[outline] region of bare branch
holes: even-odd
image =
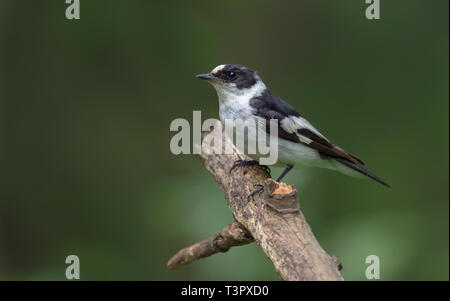
[[[235,161],[245,158],[243,154],[236,150],[229,139],[223,134],[222,146],[225,150],[227,145],[235,150],[231,155],[216,154],[211,151],[211,146],[203,145],[201,157],[207,170],[211,173],[223,192],[239,228],[249,233],[260,246],[272,262],[278,274],[285,280],[344,280],[338,270],[338,264],[321,247],[314,236],[299,207],[297,199],[297,192],[293,186],[277,182],[269,178],[267,173],[258,167],[249,167],[237,170],[230,174],[229,171]],[[230,243],[217,248],[213,238],[199,243],[181,251],[170,260],[168,268],[175,268],[199,258],[205,257],[224,250],[228,250],[234,243]],[[248,199],[248,195],[253,191],[255,184],[264,185],[264,192],[260,195],[256,195],[254,200]],[[212,131],[209,135],[220,135],[221,131]],[[219,122],[215,127],[221,127]]]
[[[227,252],[231,247],[244,245],[253,241],[253,239],[246,229],[242,227],[239,223],[235,222],[232,224],[228,225],[223,229],[212,237],[208,239],[181,250],[170,259],[167,265],[169,269],[177,269],[194,261],[221,252]]]

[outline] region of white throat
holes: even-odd
[[[252,87],[244,89],[239,89],[234,85],[213,84],[217,92],[219,101],[219,111],[221,120],[227,119],[246,118],[250,116],[252,112],[249,103],[250,99],[259,96],[267,89],[264,83],[259,79]]]
[[[227,85],[212,83],[217,92],[220,103],[235,102],[244,97],[247,101],[252,98],[260,95],[267,89],[264,83],[259,79],[252,87],[244,89],[238,89],[235,84]]]

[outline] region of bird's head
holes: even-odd
[[[206,80],[214,86],[218,93],[225,93],[235,95],[241,95],[245,93],[250,89],[254,88],[259,85],[263,85],[261,80],[256,72],[244,66],[235,64],[224,64],[216,67],[209,73],[205,74],[198,74],[197,77],[201,79]]]

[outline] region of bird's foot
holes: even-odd
[[[259,196],[263,193],[264,189],[264,186],[260,184],[255,184],[254,187],[258,187],[260,188],[256,189],[253,191],[251,193],[247,198],[247,201],[250,201],[250,197],[254,202],[254,197],[257,193]]]
[[[260,165],[259,162],[258,162],[254,160],[237,160],[237,162],[236,160],[231,168],[230,167],[229,173],[232,173],[233,170],[238,168],[242,168],[250,166],[257,166],[264,170],[270,177],[271,172],[270,168],[268,166],[264,165]]]

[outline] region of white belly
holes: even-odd
[[[225,124],[225,119],[234,120],[233,127],[229,127],[225,126],[228,137],[233,137],[233,142],[239,150],[255,160],[260,161],[261,157],[267,157],[269,154],[261,154],[258,147],[258,142],[262,143],[264,142],[258,141],[260,137],[265,136],[265,140],[268,145],[271,137],[266,132],[265,125],[260,123],[261,118],[252,117],[236,122],[237,118],[235,112],[222,110],[220,116],[223,124]],[[272,138],[277,139],[278,149],[278,154],[277,165],[292,164],[301,164],[309,166],[326,167],[328,160],[322,160],[317,151],[302,144],[292,142],[287,140],[272,136]],[[240,144],[236,142],[239,139],[244,142]]]

